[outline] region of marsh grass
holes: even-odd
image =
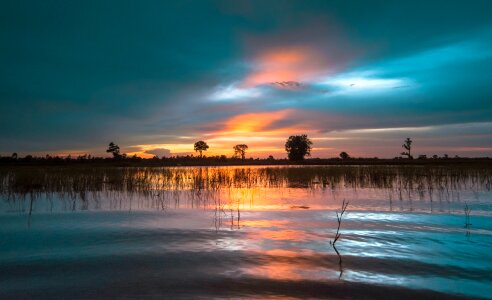
[[[259,188],[298,189],[331,191],[335,195],[337,190],[350,189],[356,192],[361,189],[374,189],[387,190],[393,200],[393,193],[400,200],[404,199],[413,200],[414,195],[420,199],[428,198],[443,201],[458,197],[461,190],[470,190],[475,192],[492,189],[492,170],[486,166],[355,166],[243,167],[101,167],[73,166],[19,167],[0,167],[0,196],[9,203],[29,200],[29,207],[23,207],[24,211],[32,212],[34,202],[41,196],[51,201],[55,199],[63,201],[64,208],[74,210],[101,206],[100,198],[110,199],[110,208],[117,209],[123,207],[122,202],[126,201],[130,203],[130,209],[144,207],[162,209],[179,205],[182,198],[191,199],[191,207],[219,206],[224,211],[224,204],[217,198],[220,193],[229,190],[239,218],[239,203],[252,200],[254,191]]]

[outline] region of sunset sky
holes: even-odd
[[[193,153],[193,142],[204,140],[211,146],[206,155],[233,155],[233,145],[245,143],[249,146],[248,156],[285,158],[284,143],[288,136],[306,133],[314,142],[313,157],[335,157],[343,150],[354,156],[396,157],[402,150],[401,145],[407,136],[414,140],[414,153],[431,155],[492,156],[492,1],[161,1],[15,1],[1,1],[0,18],[0,154],[83,154],[106,155],[105,149],[110,141],[119,144],[123,152],[151,157]]]

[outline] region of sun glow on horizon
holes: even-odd
[[[215,131],[201,133],[194,138],[188,143],[178,143],[138,145],[132,147],[140,148],[140,151],[136,151],[128,153],[130,155],[135,155],[147,158],[155,156],[149,152],[155,149],[168,149],[172,151],[172,156],[179,155],[187,155],[194,154],[193,147],[194,141],[203,140],[211,147],[204,154],[208,156],[225,155],[229,157],[233,155],[233,145],[244,143],[248,145],[247,157],[268,157],[270,154],[277,158],[282,158],[286,156],[284,146],[285,140],[291,135],[306,133],[313,133],[313,130],[301,123],[291,123],[287,122],[299,111],[292,109],[274,111],[265,111],[241,114],[232,116],[227,119],[216,124],[210,124],[223,129]]]

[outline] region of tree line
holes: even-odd
[[[285,149],[288,155],[289,160],[294,161],[299,161],[303,160],[306,156],[310,156],[312,148],[312,141],[308,138],[306,134],[301,135],[290,136],[287,140],[285,144]],[[241,158],[244,162],[246,153],[249,147],[245,144],[238,144],[233,147],[234,153],[234,157]],[[203,152],[208,150],[209,148],[208,144],[204,141],[200,140],[194,144],[194,148],[195,152],[199,152],[199,156],[203,158]]]
[[[112,158],[97,157],[85,154],[74,157],[70,155],[63,157],[46,155],[45,157],[35,157],[31,155],[27,155],[21,159],[16,152],[9,156],[0,156],[0,162],[5,163],[48,163],[61,164],[69,162],[106,162],[111,161],[124,163],[125,162],[131,163],[134,162],[167,165],[190,165],[203,164],[207,165],[222,164],[234,164],[242,161],[243,163],[247,160],[249,164],[286,164],[289,162],[301,162],[311,155],[313,143],[306,134],[290,136],[286,141],[284,147],[287,154],[287,159],[275,159],[271,154],[267,159],[251,158],[246,159],[246,154],[249,149],[248,145],[244,144],[238,144],[232,147],[234,154],[230,159],[226,155],[206,156],[204,154],[210,147],[205,141],[201,140],[194,143],[193,150],[199,154],[198,156],[188,155],[178,155],[171,157],[160,157],[155,156],[149,159],[145,159],[136,155],[130,156],[121,152],[120,148],[115,142],[110,142],[105,152],[112,154]],[[411,138],[406,138],[401,147],[405,150],[399,154],[402,155],[391,160],[374,158],[354,158],[344,151],[339,154],[339,158],[331,158],[325,159],[315,158],[311,158],[309,163],[324,163],[331,164],[341,160],[347,162],[351,162],[355,163],[365,161],[371,163],[377,160],[381,163],[382,161],[398,163],[399,160],[403,160],[410,161],[414,159],[412,152],[413,142]],[[446,153],[441,157],[434,155],[428,158],[426,155],[419,155],[416,160],[452,160]],[[455,156],[453,160],[459,159],[470,160],[466,158],[462,158]]]
[[[287,140],[285,144],[285,150],[287,153],[288,159],[292,161],[299,161],[304,160],[305,157],[311,155],[311,152],[313,143],[306,134],[290,136]],[[413,141],[410,138],[406,138],[402,146],[406,151],[402,152],[401,155],[405,156],[409,159],[413,159],[413,156],[411,154],[411,150]],[[238,144],[233,147],[235,157],[241,157],[244,161],[246,151],[249,147],[245,144]],[[194,144],[194,150],[200,154],[200,157],[203,157],[203,152],[208,150],[210,148],[206,142],[200,140]],[[350,155],[344,151],[339,154],[340,158],[345,160],[350,159]],[[108,151],[110,152],[112,142]]]

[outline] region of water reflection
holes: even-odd
[[[344,297],[363,298],[396,297],[429,298],[486,296],[492,294],[492,255],[492,208],[489,170],[461,169],[432,169],[389,167],[308,167],[304,168],[258,167],[224,168],[129,168],[82,171],[50,170],[44,175],[1,170],[0,243],[0,298],[25,298],[29,295],[49,299],[63,294],[70,298],[167,297],[197,298],[201,296],[223,298],[310,298]],[[351,202],[341,220],[338,214],[345,200]],[[30,227],[25,225],[28,216]]]

